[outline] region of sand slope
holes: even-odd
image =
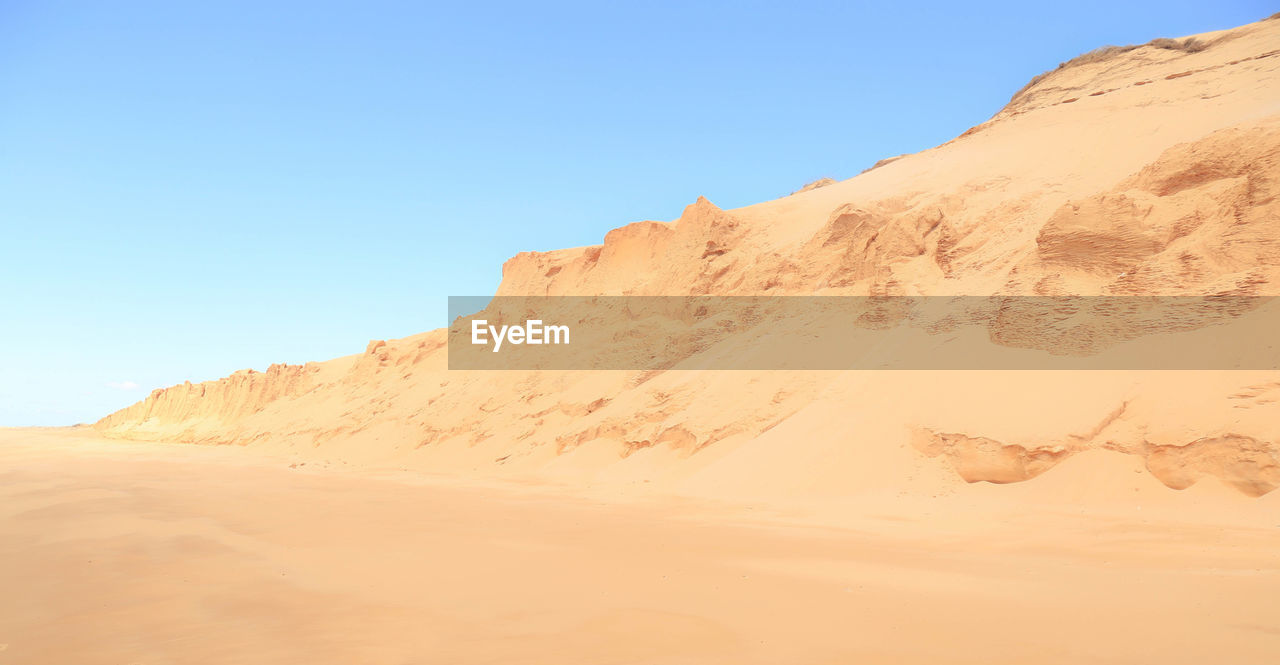
[[[1084,455],[1125,470],[1107,492],[1120,492],[1134,462],[1168,487],[1184,489],[1209,476],[1244,496],[1258,497],[1280,486],[1280,374],[1263,372],[477,372],[445,371],[445,331],[370,343],[364,354],[161,390],[94,425],[115,438],[248,445],[297,457],[465,474],[550,479],[572,484],[642,484],[711,496],[834,496],[903,491],[932,495],[976,482],[1041,484],[1067,496],[1074,484],[1107,483],[1113,475],[1073,461]],[[518,255],[504,264],[500,295],[862,294],[949,295],[1179,294],[1280,295],[1280,19],[1196,37],[1207,46],[1197,51],[1148,45],[1064,66],[1037,80],[991,120],[934,149],[895,159],[854,178],[732,211],[700,198],[673,222],[643,221],[610,231],[599,246]]]

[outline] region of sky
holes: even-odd
[[[501,263],[517,252],[598,244],[609,229],[642,219],[671,220],[701,194],[725,209],[776,198],[820,177],[850,178],[883,157],[930,148],[989,118],[1031,77],[1093,47],[1222,29],[1261,19],[1277,10],[1266,2],[874,3],[720,2],[575,3],[283,2],[77,2],[0,0],[0,425],[64,425],[91,421],[174,383],[215,379],[238,369],[325,359],[361,352],[369,340],[407,336],[446,324],[446,296],[489,294],[499,285]]]

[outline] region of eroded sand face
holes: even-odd
[[[1208,483],[1177,493],[1138,472],[1047,494],[1053,481],[1006,486],[968,485],[936,497],[869,493],[846,502],[756,506],[605,489],[570,494],[554,486],[487,483],[388,471],[351,471],[315,462],[300,466],[242,448],[139,444],[102,440],[86,430],[0,430],[0,527],[6,535],[1,554],[0,663],[780,663],[916,662],[920,663],[1269,662],[1279,653],[1280,533],[1274,494],[1254,500]]]
[[[925,493],[963,481],[1043,482],[1080,454],[1099,454],[1122,471],[1135,463],[1172,489],[1221,480],[1246,496],[1263,495],[1280,487],[1280,372],[1201,371],[1070,376],[1052,372],[897,373],[664,371],[469,371],[448,369],[445,330],[369,344],[363,354],[165,388],[95,424],[111,438],[239,445],[304,459],[397,466],[434,472],[594,484],[651,482],[702,494],[825,494],[838,498],[850,487]],[[1054,70],[1021,93],[989,121],[940,146],[891,161],[860,176],[743,208],[725,210],[699,198],[674,222],[641,221],[607,232],[601,245],[516,255],[504,265],[499,295],[779,295],[1280,296],[1280,20],[1268,20],[1197,38],[1209,46],[1196,52],[1148,45]],[[1056,345],[1020,319],[992,334],[1001,343],[1030,349]],[[950,480],[933,477],[904,446],[949,460]],[[757,350],[749,337],[717,351],[746,357]],[[1131,342],[1154,350],[1164,348],[1155,334]]]

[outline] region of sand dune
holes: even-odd
[[[1273,370],[908,370],[896,371],[632,370],[449,370],[446,329],[369,343],[362,354],[166,388],[88,427],[0,431],[0,587],[0,663],[591,663],[1273,663],[1280,659],[1280,373]],[[728,211],[700,197],[675,221],[642,221],[607,232],[601,245],[518,255],[504,265],[500,295],[1280,296],[1280,19],[1220,32],[1086,54],[1035,79],[989,121],[932,150],[889,158],[849,181],[818,181],[787,197]],[[1178,334],[1213,343],[1228,329],[1166,316],[1121,341],[1028,324],[1023,309],[980,320],[975,350],[1002,354],[1030,352],[1168,354]],[[760,331],[747,327],[706,348],[691,347],[692,361],[752,352]],[[1233,311],[1234,339],[1271,345],[1274,329]]]
[[[848,494],[910,485],[903,473],[930,464],[968,482],[1009,483],[1071,473],[1065,461],[1082,451],[1103,450],[1134,456],[1164,485],[1182,490],[1209,476],[1251,497],[1280,487],[1280,374],[1261,372],[1060,373],[984,372],[837,373],[805,372],[446,372],[445,333],[439,330],[403,339],[371,342],[364,353],[321,363],[240,372],[219,381],[166,388],[94,425],[114,438],[247,445],[309,459],[463,474],[560,480],[580,484],[624,480],[713,495],[733,486],[779,486]],[[1280,295],[1280,198],[1280,21],[1270,20],[1177,42],[1161,42],[1082,57],[1038,78],[989,121],[930,151],[895,158],[852,179],[732,211],[699,198],[674,222],[641,221],[609,232],[599,246],[518,255],[504,264],[501,295],[861,294],[890,295]],[[1056,344],[1026,331],[1009,331],[1003,343]],[[909,460],[880,460],[882,450],[909,450]],[[947,486],[937,477],[921,493]]]

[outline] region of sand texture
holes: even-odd
[[[1131,456],[1167,487],[1182,489],[1209,477],[1251,497],[1280,487],[1280,372],[717,372],[713,371],[507,372],[447,371],[443,329],[403,339],[370,342],[364,353],[325,362],[242,371],[219,381],[170,387],[95,424],[112,438],[243,445],[357,465],[588,484],[648,482],[692,494],[837,496],[885,488],[932,492],[934,485],[902,475],[920,464],[949,469],[956,480],[1006,483],[1047,477],[1077,453],[1100,450]],[[729,211],[699,198],[674,222],[641,221],[607,232],[602,245],[515,256],[504,265],[501,295],[1280,295],[1280,20],[1197,36],[1202,50],[1142,46],[1066,64],[1038,79],[988,122],[937,148],[895,158],[848,181],[826,182],[777,200]],[[997,342],[1055,345],[1032,330],[1005,329]]]
[[[126,443],[81,430],[0,430],[0,585],[0,663],[271,665],[377,663],[503,664],[886,663],[1272,663],[1280,649],[1277,495],[1254,499],[1207,485],[1173,493],[1145,474],[1132,457],[1097,451],[1069,459],[1075,473],[1032,483],[967,486],[973,492],[863,497],[854,503],[727,503],[628,493],[612,485],[596,491],[405,473],[353,471],[315,461],[298,465],[245,448]]]
[[[448,370],[445,329],[372,343],[351,356],[166,388],[90,426],[0,430],[0,663],[155,664],[405,663],[477,664],[910,663],[1280,663],[1280,385],[1280,370],[500,371]],[[848,181],[819,181],[780,199],[728,211],[700,197],[675,221],[642,221],[607,232],[601,245],[518,255],[504,265],[499,295],[1280,296],[1280,19],[1183,40],[1092,53],[1040,76],[991,119],[936,149],[890,158]],[[998,351],[1045,347],[1076,354],[1073,342],[1011,317],[980,341]],[[744,332],[700,353],[749,354],[753,338]],[[1129,341],[1132,349],[1160,352],[1167,330]],[[1273,344],[1275,329],[1259,328],[1250,339]]]

